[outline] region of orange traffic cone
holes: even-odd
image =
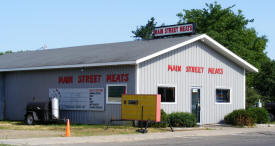
[[[66,137],[70,137],[70,124],[69,119],[67,119],[67,123],[66,132]]]

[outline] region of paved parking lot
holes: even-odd
[[[11,139],[4,139],[0,140],[0,143],[4,144],[21,145],[80,145],[78,144],[85,145],[114,145],[163,145],[180,145],[184,143],[187,145],[195,144],[200,145],[200,144],[205,145],[221,144],[223,143],[233,145],[231,144],[241,145],[245,143],[249,144],[254,143],[261,143],[265,144],[274,143],[274,136],[275,127],[269,127],[247,128],[218,127],[216,127],[213,131],[211,127],[209,130],[198,130],[182,131],[178,128],[176,132],[150,133],[148,134],[128,134],[122,135],[100,136],[72,137],[55,137],[33,138]],[[263,138],[265,141],[260,142]],[[236,144],[231,142],[236,141]]]

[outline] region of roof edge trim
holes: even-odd
[[[243,67],[249,71],[252,72],[258,72],[258,69],[246,61],[241,58],[231,51],[207,35],[206,34],[202,34],[202,35],[196,37],[184,42],[178,44],[163,50],[147,56],[139,59],[135,62],[138,64],[140,63],[148,60],[166,53],[172,51],[189,44],[199,40],[203,40],[205,39],[207,40],[220,49],[221,52],[219,53],[228,55],[227,58],[234,62],[236,61],[241,63],[238,65]],[[228,57],[229,55],[230,57],[230,58]]]
[[[68,65],[51,66],[32,67],[24,68],[18,68],[4,69],[0,69],[0,72],[4,72],[17,71],[23,71],[38,70],[55,69],[73,68],[90,67],[107,66],[126,65],[135,65],[136,63],[136,61],[126,61],[122,62],[113,62],[101,63],[85,64]]]
[[[229,55],[234,59],[238,61],[243,64],[244,68],[248,70],[249,71],[254,72],[258,72],[258,69],[243,59],[228,49],[216,41],[210,37],[208,35],[204,34],[204,38],[211,42],[212,43],[220,49],[225,53]]]

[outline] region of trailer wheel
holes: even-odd
[[[34,123],[34,119],[32,114],[28,114],[26,117],[26,121],[27,125],[33,125]]]

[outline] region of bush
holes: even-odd
[[[260,124],[262,123],[266,123],[270,121],[269,113],[268,112],[265,108],[261,108],[257,107],[258,108],[249,108],[248,111],[252,113],[255,117],[255,119],[256,123]]]
[[[160,128],[166,128],[168,125],[167,118],[167,114],[162,108],[161,110],[161,122],[159,123],[153,123],[149,126],[151,127]]]
[[[256,121],[256,117],[252,112],[248,110],[241,109],[239,110],[235,110],[229,114],[225,116],[224,121],[227,125],[228,124],[239,126],[252,126],[254,125]]]
[[[196,119],[195,115],[191,114],[192,113],[180,112],[175,112],[168,115],[168,120],[169,120],[171,125],[174,127],[192,127],[196,126]]]

